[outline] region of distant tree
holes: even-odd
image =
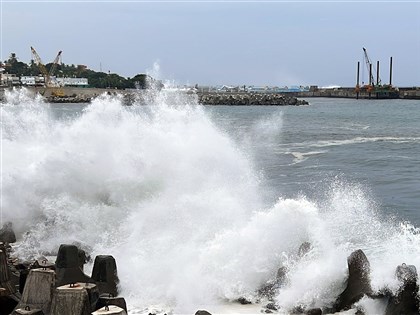
[[[29,71],[29,69],[28,65],[22,62],[18,61],[18,59],[15,53],[11,53],[8,60],[6,62],[6,68],[9,73],[19,75],[28,75]]]
[[[6,61],[9,63],[14,63],[18,61],[17,58],[16,53],[11,53],[8,60]]]
[[[138,74],[132,78],[125,78],[117,74],[113,73],[96,72],[96,71],[89,69],[86,66],[82,65],[75,66],[74,64],[69,65],[63,64],[57,64],[57,67],[55,75],[66,77],[76,77],[87,78],[90,86],[98,88],[115,88],[119,89],[134,88],[142,89],[155,88],[160,89],[164,87],[161,81],[156,80],[150,76],[145,74]],[[5,62],[4,65],[7,71],[12,74],[16,74],[18,76],[37,76],[41,74],[39,67],[32,59],[28,65],[19,61],[17,56],[15,53],[11,53],[9,57]],[[53,64],[53,63],[49,63],[45,65],[48,72]]]

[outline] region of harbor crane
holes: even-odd
[[[381,81],[379,77],[379,61],[376,69],[373,70],[377,70],[377,78],[375,83],[375,81],[372,69],[374,67],[367,53],[366,47],[365,49],[363,46],[364,57],[368,73],[369,73],[369,85],[373,87],[375,86],[379,86],[381,85]]]
[[[368,93],[368,97],[370,98],[372,92],[376,94],[376,98],[390,98],[398,97],[398,88],[394,88],[392,85],[392,63],[393,59],[390,57],[389,82],[389,84],[382,84],[379,74],[379,61],[377,61],[376,71],[376,82],[372,71],[373,65],[367,53],[367,49],[363,47],[364,57],[364,61],[366,65],[369,75],[369,83],[365,84],[363,81],[363,74],[362,77],[362,85],[359,86],[360,62],[357,63],[357,79],[355,91],[356,93],[356,98],[359,98],[359,93]]]
[[[59,51],[56,57],[51,66],[49,72],[46,68],[41,59],[39,55],[33,47],[31,45],[31,51],[35,62],[39,68],[44,77],[45,81],[44,83],[46,88],[47,87],[57,87],[58,85],[57,83],[52,81],[51,79],[57,67],[57,65],[60,59],[62,51]]]

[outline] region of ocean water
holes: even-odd
[[[206,107],[198,105],[194,97],[175,92],[150,92],[150,106],[123,106],[120,98],[103,95],[89,104],[46,104],[40,99],[33,99],[24,90],[7,93],[7,101],[2,104],[2,221],[12,221],[19,234],[19,244],[15,248],[16,254],[25,257],[56,253],[59,244],[77,241],[92,249],[92,254],[112,254],[117,261],[121,293],[127,300],[131,314],[155,312],[191,314],[202,307],[213,313],[259,313],[265,301],[258,301],[257,290],[268,281],[273,280],[279,267],[288,267],[287,281],[274,297],[280,313],[288,314],[295,306],[320,307],[331,305],[344,288],[347,271],[347,256],[355,249],[363,249],[371,264],[372,288],[398,290],[395,267],[403,262],[420,268],[420,126],[420,102],[404,100],[380,100],[310,99],[311,106],[291,107]],[[369,315],[383,313],[387,302],[364,299],[359,303]],[[313,248],[302,258],[296,254],[302,242],[310,242]],[[243,307],[234,301],[243,296],[257,304]]]

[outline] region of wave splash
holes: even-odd
[[[259,176],[248,157],[227,134],[218,129],[195,99],[176,92],[153,92],[150,106],[123,106],[121,97],[103,95],[95,100],[74,118],[64,119],[54,117],[51,105],[30,97],[24,89],[6,94],[7,102],[2,104],[3,186],[3,221],[11,220],[22,234],[22,241],[16,251],[24,257],[57,252],[59,244],[77,241],[92,247],[93,254],[112,254],[117,260],[122,293],[135,310],[158,304],[171,307],[175,312],[192,312],[202,305],[218,305],[244,297],[256,302],[258,289],[275,276],[279,266],[288,267],[287,284],[279,290],[275,299],[281,309],[287,311],[300,304],[312,307],[330,305],[341,291],[346,275],[346,259],[351,251],[360,248],[366,252],[372,267],[372,286],[377,289],[387,286],[396,289],[395,267],[403,262],[420,266],[419,230],[409,224],[384,221],[377,213],[378,206],[360,185],[339,181],[332,183],[321,203],[303,197],[296,199],[280,199],[269,208],[264,207]],[[311,250],[300,259],[296,251],[304,241],[312,244]]]

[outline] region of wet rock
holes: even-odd
[[[278,310],[275,304],[273,303],[268,303],[265,307],[270,310],[278,311],[276,310]]]
[[[95,282],[91,278],[84,274],[80,267],[79,253],[79,249],[74,245],[70,245],[62,244],[59,249],[56,261],[56,273],[57,277],[56,286],[62,286],[66,284],[74,283],[78,282],[89,283]]]
[[[355,313],[355,315],[365,315],[366,314],[363,308],[358,307]]]
[[[283,286],[287,279],[287,271],[288,271],[286,267],[280,267],[277,272],[275,280],[271,280],[266,282],[258,291],[259,296],[261,296],[265,297],[270,300],[274,300],[273,299],[277,292],[279,288]]]
[[[305,255],[312,249],[312,245],[308,242],[305,242],[301,244],[298,250],[298,255],[299,257],[303,257]]]
[[[370,281],[370,264],[368,260],[363,251],[359,249],[355,251],[349,256],[347,260],[348,264],[349,276],[348,276],[346,289],[340,294],[333,307],[334,311],[348,310],[353,304],[361,299],[365,295],[370,295],[372,292]]]
[[[291,314],[303,314],[305,311],[305,307],[302,305],[297,305],[299,306],[295,306],[291,311]]]
[[[6,222],[0,230],[0,242],[7,244],[16,242],[16,237],[12,227],[12,222]]]
[[[268,299],[269,300],[273,300],[274,297],[276,293],[277,288],[276,283],[275,281],[268,281],[258,290],[258,294],[260,297],[264,297]]]
[[[322,310],[319,308],[312,308],[314,309],[310,309],[305,312],[306,315],[322,315]]]
[[[419,314],[419,299],[418,297],[419,287],[417,283],[418,279],[417,271],[415,266],[403,264],[398,266],[396,270],[396,275],[401,284],[396,296],[391,296],[389,299],[385,314],[388,315],[399,314],[410,315]]]
[[[212,314],[205,310],[199,310],[194,314],[197,315],[212,315]]]
[[[279,268],[276,275],[276,280],[279,285],[284,285],[287,279],[287,275],[288,269],[285,267],[283,266]]]
[[[244,305],[248,304],[252,304],[252,302],[243,297],[241,297],[237,300],[240,304]]]

